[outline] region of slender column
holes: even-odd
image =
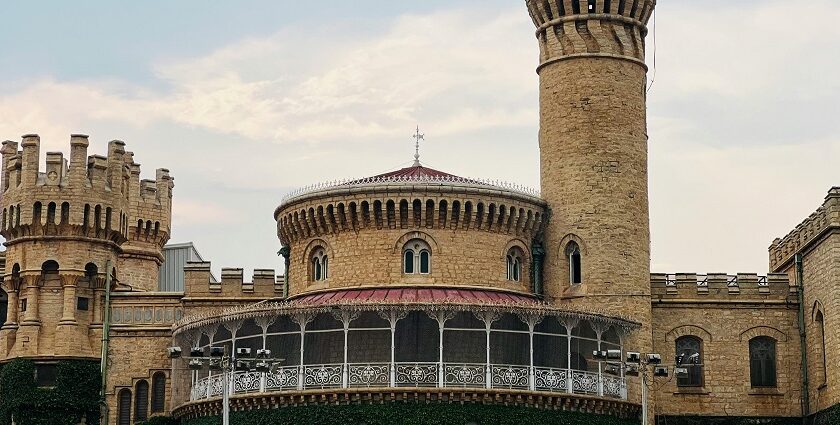
[[[390,317],[391,342],[390,361],[390,387],[396,387],[396,373],[395,350],[395,333],[397,321],[395,312],[391,312]]]
[[[568,369],[567,384],[567,392],[571,394],[573,391],[573,375],[574,373],[572,369],[572,354],[571,356],[572,348],[572,328],[567,327],[567,365]]]
[[[236,338],[238,331],[242,325],[242,321],[235,321],[233,322],[225,323],[225,327],[231,332],[231,349],[230,358],[232,364],[229,373],[229,379],[227,379],[225,389],[229,394],[233,394],[234,386],[234,382],[236,378]]]
[[[77,324],[75,312],[76,291],[78,281],[81,276],[71,273],[61,274],[62,289],[63,291],[63,297],[62,316],[59,325],[73,325]]]
[[[261,375],[260,388],[260,392],[263,393],[266,391],[267,379],[267,373],[262,373]],[[262,349],[265,350],[267,345],[267,327],[263,327],[262,340],[263,340]]]
[[[34,275],[26,275],[23,277],[27,291],[27,308],[24,314],[24,318],[23,325],[36,325],[40,324],[39,315],[39,297],[40,289],[38,284],[41,277],[39,273]]]
[[[94,314],[93,325],[103,325],[104,307],[104,295],[106,280],[103,275],[97,275],[96,277],[91,279],[91,283],[94,290],[94,294],[92,304]]]
[[[444,347],[444,328],[445,320],[438,320],[439,326],[439,348],[438,381],[438,387],[443,388],[444,386],[444,365],[443,361]]]
[[[603,388],[603,362],[599,360],[598,365],[598,395],[603,397],[604,393]],[[600,328],[596,327],[597,341],[597,346],[599,351],[603,350],[602,349],[602,333]]]
[[[534,354],[534,340],[535,326],[533,322],[528,322],[529,330],[529,348],[530,346],[529,355],[529,388],[532,392],[536,390],[535,385],[535,377]]]
[[[492,386],[492,374],[491,367],[490,348],[491,332],[491,328],[492,322],[486,320],[485,324],[486,328],[486,356],[485,385],[489,390]]]
[[[349,388],[349,375],[348,352],[348,347],[349,325],[349,321],[344,321],[343,324],[344,341],[343,354],[343,369],[342,384],[343,388]]]
[[[19,302],[18,291],[15,287],[14,282],[7,280],[7,284],[6,287],[10,289],[7,293],[8,297],[7,314],[6,320],[3,329],[16,329],[18,326],[18,310]]]
[[[299,322],[300,328],[300,358],[298,374],[298,389],[303,391],[304,385],[304,342],[305,336],[306,322],[304,321]]]

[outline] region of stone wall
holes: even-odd
[[[654,352],[662,354],[664,363],[670,366],[674,365],[676,354],[675,340],[683,336],[695,336],[702,340],[704,386],[698,387],[678,387],[675,377],[657,380],[656,389],[657,416],[684,416],[801,417],[800,396],[801,386],[799,336],[797,321],[796,289],[784,275],[771,275],[766,280],[753,274],[730,276],[722,274],[699,275],[693,274],[665,275],[654,274],[652,278]],[[777,340],[776,354],[777,388],[753,388],[750,379],[749,340],[762,335]]]

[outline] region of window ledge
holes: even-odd
[[[754,396],[784,396],[785,394],[777,389],[779,388],[770,387],[766,388],[752,388],[748,394]]]
[[[712,394],[704,387],[684,387],[679,389],[673,395],[699,395],[703,396]]]

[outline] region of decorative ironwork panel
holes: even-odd
[[[208,378],[208,385],[209,397],[217,397],[223,395],[224,387],[224,375],[219,374]]]
[[[295,389],[297,388],[299,381],[299,367],[287,367],[285,368],[280,368],[273,373],[268,373],[266,376],[266,390],[272,390]]]
[[[598,374],[578,371],[573,372],[572,388],[574,393],[583,394],[598,394]]]
[[[569,371],[564,369],[536,368],[535,371],[535,386],[537,391],[562,392],[568,392],[569,384]]]
[[[464,364],[446,364],[444,367],[444,380],[445,386],[452,387],[484,387],[486,384],[486,365]]]
[[[208,382],[209,378],[204,378],[197,381],[192,389],[191,394],[191,401],[194,401],[202,399],[207,398]]]
[[[520,366],[511,366],[493,365],[491,369],[492,384],[493,388],[525,389],[529,389],[529,368]]]
[[[438,364],[434,363],[424,364],[419,363],[415,364],[396,364],[396,385],[400,387],[422,387],[437,386],[438,382]]]
[[[388,387],[390,384],[390,365],[386,364],[373,364],[369,365],[349,365],[349,387]]]
[[[262,372],[246,372],[242,373],[236,374],[233,377],[233,390],[235,394],[243,393],[256,392],[260,391],[262,376]]]
[[[343,365],[321,365],[319,366],[306,366],[304,370],[304,384],[305,388],[336,388],[342,386],[342,381]]]
[[[603,376],[602,379],[603,396],[613,398],[624,399],[626,392],[626,382],[624,378],[608,376]]]

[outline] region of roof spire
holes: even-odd
[[[420,133],[419,128],[419,124],[416,128],[415,134],[411,136],[415,141],[415,157],[414,166],[417,167],[421,165],[419,158],[420,158],[419,150],[420,148],[420,142],[421,140],[425,141],[424,134]]]

